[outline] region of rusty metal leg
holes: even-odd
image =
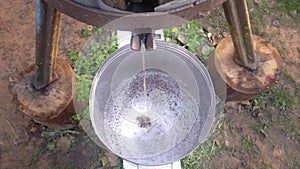
[[[35,75],[33,85],[36,89],[41,89],[45,87],[51,83],[55,78],[55,72],[54,72],[56,65],[56,58],[58,50],[58,45],[60,28],[61,18],[61,13],[55,9],[48,5],[42,0],[36,0],[36,9],[37,7],[36,14],[36,60]]]
[[[72,84],[74,77],[74,72],[66,59],[59,59],[56,65],[56,60],[58,49],[58,43],[61,18],[61,14],[54,8],[50,5],[44,2],[44,0],[36,0],[36,57],[36,61],[34,64],[30,65],[28,69],[20,73],[20,76],[17,84],[13,87],[12,94],[12,100],[18,110],[23,112],[34,120],[51,128],[63,130],[73,128],[78,122],[71,117],[75,114],[73,103],[72,88]],[[44,92],[35,92],[38,90],[42,89],[51,85],[47,90],[41,90]],[[33,79],[33,85],[32,82],[32,77]]]
[[[259,60],[259,56],[255,55],[253,43],[252,38],[252,34],[248,10],[246,0],[227,0],[223,5],[224,10],[227,21],[228,21],[234,46],[236,52],[235,56],[235,60],[239,65],[243,66],[248,69],[252,70],[256,70]]]

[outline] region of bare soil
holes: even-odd
[[[35,49],[35,0],[1,0],[0,5],[0,169],[20,168],[24,169],[39,168],[48,169],[59,168],[114,168],[120,168],[118,159],[113,155],[104,151],[92,142],[80,127],[65,131],[56,131],[36,123],[22,112],[18,111],[12,103],[10,90],[19,73],[34,63]],[[205,168],[272,168],[276,169],[291,168],[300,168],[300,97],[295,88],[300,85],[300,39],[299,26],[293,22],[299,21],[286,14],[280,20],[280,25],[273,23],[278,17],[271,15],[262,16],[266,19],[263,29],[255,33],[266,39],[278,49],[285,63],[283,72],[278,85],[281,90],[286,88],[295,101],[294,107],[287,109],[282,109],[274,104],[275,100],[267,96],[278,96],[276,95],[267,95],[260,104],[254,106],[254,101],[244,102],[230,102],[226,103],[224,115],[217,132],[214,133],[210,139],[219,147],[219,151],[205,162]],[[80,37],[76,32],[82,29],[87,29],[87,25],[64,15],[63,20],[59,48],[59,57],[65,58],[68,52],[72,50],[80,51],[87,38]],[[205,25],[208,30],[215,29],[214,33],[216,41],[221,35],[228,35],[223,28],[217,29],[211,26]],[[277,2],[271,1],[270,8]],[[257,7],[252,4],[250,11]],[[224,22],[224,18],[220,17],[220,22]],[[255,3],[262,3],[260,0]]]

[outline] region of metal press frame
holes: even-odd
[[[58,45],[61,23],[61,19],[62,13],[66,14],[80,21],[100,27],[114,20],[127,15],[126,13],[121,13],[109,12],[87,7],[79,4],[71,0],[36,0],[37,9],[36,12],[36,60],[35,75],[33,81],[33,86],[38,90],[46,87],[58,78],[55,73],[57,52],[58,52]],[[177,9],[173,9],[167,12],[187,20],[195,19],[205,15],[216,6],[223,5],[223,6],[227,21],[230,27],[230,32],[232,36],[236,53],[235,58],[236,63],[244,67],[250,71],[255,71],[260,57],[255,55],[252,39],[252,34],[248,10],[246,0],[210,0],[199,3],[195,3],[181,7]]]

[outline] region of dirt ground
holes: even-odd
[[[225,111],[216,131],[210,139],[217,148],[212,155],[197,162],[202,164],[190,168],[270,168],[278,169],[289,168],[300,168],[300,107],[299,103],[300,97],[300,40],[299,25],[295,24],[299,19],[287,14],[281,15],[271,15],[274,13],[264,13],[260,16],[265,20],[262,27],[253,19],[253,24],[258,26],[254,33],[260,35],[274,45],[279,51],[285,64],[277,88],[251,101],[243,102],[230,102],[226,103]],[[35,50],[35,0],[0,0],[0,7],[0,138],[0,165],[1,169],[62,168],[114,168],[120,168],[119,161],[112,155],[102,150],[92,142],[78,126],[74,130],[56,131],[34,122],[22,112],[16,110],[11,100],[10,84],[14,83],[19,72],[25,69],[34,62]],[[63,19],[59,47],[59,57],[63,58],[72,50],[79,51],[86,40],[76,32],[82,29],[87,29],[87,25],[64,15]],[[255,12],[263,1],[256,1],[249,6],[251,12]],[[212,31],[215,35],[226,34],[221,27]],[[274,7],[275,1],[271,1],[267,4],[266,9]],[[212,30],[213,26],[205,25],[208,30]],[[260,18],[253,13],[253,17]]]

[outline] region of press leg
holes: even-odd
[[[276,85],[279,73],[282,66],[282,61],[278,51],[270,44],[260,37],[252,35],[248,10],[247,7],[246,0],[227,0],[223,5],[226,18],[229,24],[231,36],[224,38],[217,46],[212,59],[212,63],[209,67],[209,72],[217,72],[218,74],[226,84],[227,89],[226,98],[227,101],[234,101],[249,100],[268,90]]]
[[[235,60],[239,65],[243,66],[248,69],[252,70],[256,70],[258,65],[259,60],[259,56],[255,54],[253,44],[252,38],[252,34],[248,10],[246,0],[227,0],[223,5],[224,10],[226,18],[229,24],[231,34],[235,50]]]
[[[20,78],[18,78],[18,82],[14,87],[12,93],[12,100],[18,110],[23,112],[34,120],[53,129],[69,129],[75,126],[78,122],[71,117],[75,114],[73,103],[72,88],[72,84],[74,77],[74,73],[70,65],[66,59],[59,58],[56,64],[56,60],[58,49],[58,43],[61,18],[61,13],[46,3],[42,0],[36,0],[37,7],[36,18],[36,62],[23,72],[20,73]]]
[[[56,60],[58,49],[58,45],[60,29],[61,21],[61,13],[56,10],[41,0],[36,1],[37,6],[36,15],[36,61],[35,74],[34,78],[33,85],[36,89],[41,89],[49,85],[52,81],[56,79],[55,71],[56,65]]]

